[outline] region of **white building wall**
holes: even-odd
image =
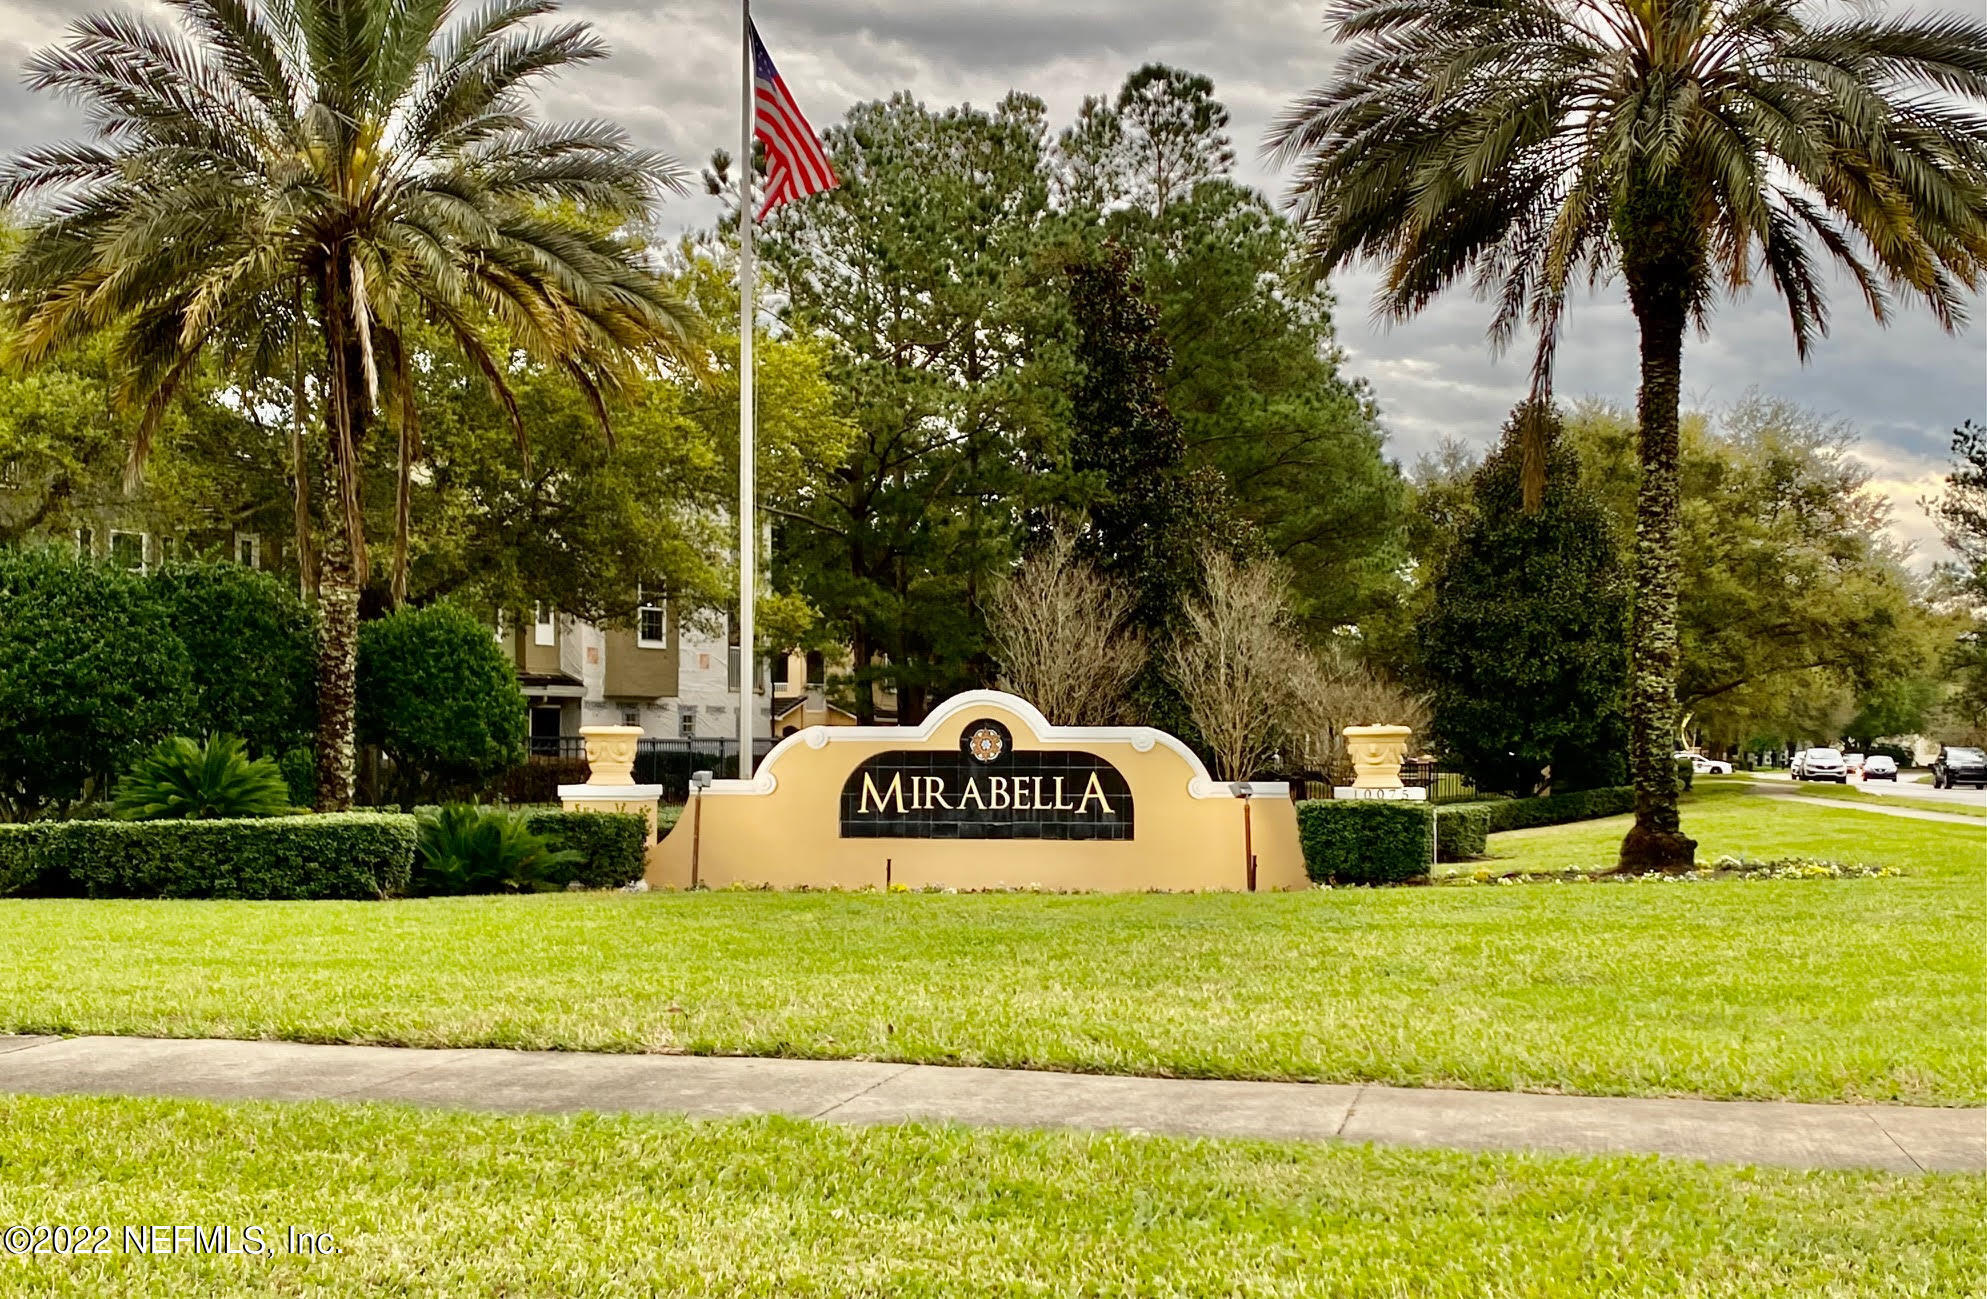
[[[698,630],[686,619],[678,623],[678,694],[673,698],[650,701],[607,699],[604,694],[606,643],[601,631],[590,624],[576,624],[586,693],[580,710],[581,726],[638,724],[649,738],[676,738],[684,735],[684,717],[689,717],[695,738],[734,740],[737,734],[737,694],[727,687],[727,633],[721,628],[714,632]],[[755,735],[770,735],[770,696],[766,689],[768,674],[762,670],[760,688],[752,700],[756,716]]]

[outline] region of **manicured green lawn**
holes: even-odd
[[[1871,793],[1861,784],[1840,785],[1816,782],[1802,782],[1791,786],[1802,797],[1824,798],[1867,807],[1899,807],[1974,817],[1987,818],[1987,795],[1983,795],[1980,801],[1963,802],[1936,798],[1920,798],[1887,793]]]
[[[1987,1280],[1977,1234],[1984,1179],[1713,1168],[1649,1158],[1576,1158],[908,1127],[861,1129],[773,1120],[702,1123],[650,1118],[515,1118],[370,1107],[0,1098],[0,1223],[260,1225],[272,1243],[290,1226],[331,1235],[340,1254],[262,1258],[191,1254],[0,1258],[0,1289],[10,1295],[448,1294],[453,1295],[1040,1295],[1603,1296],[1975,1296]]]
[[[415,900],[391,903],[0,902],[0,1030],[865,1058],[1185,1076],[1285,1078],[1578,1092],[1958,1104],[1987,1103],[1987,829],[1835,812],[1729,790],[1694,798],[1686,822],[1706,852],[1880,860],[1908,870],[1907,878],[1320,890],[1298,895],[1111,896],[701,893]],[[1609,861],[1621,826],[1593,823],[1497,836],[1498,869]]]
[[[1964,879],[1974,890],[1987,885],[1987,829],[1876,814],[1859,815],[1783,801],[1788,795],[1761,789],[1745,777],[1698,779],[1696,791],[1686,796],[1684,831],[1699,840],[1698,861],[1705,866],[1726,855],[1759,859],[1802,857],[1899,866],[1917,877]],[[1492,836],[1490,865],[1499,871],[1604,868],[1614,863],[1622,836],[1633,819],[1625,816]],[[1815,786],[1841,794],[1841,786]],[[1850,797],[1877,799],[1851,791]],[[1805,794],[1810,786],[1793,787]]]

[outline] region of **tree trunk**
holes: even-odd
[[[317,811],[348,811],[353,804],[356,746],[355,727],[359,589],[350,538],[340,520],[333,516],[327,520],[319,570],[320,641],[317,662],[317,695],[318,727],[316,739]]]
[[[1676,227],[1654,220],[1625,255],[1630,300],[1640,328],[1640,391],[1638,401],[1640,465],[1635,546],[1630,689],[1630,769],[1635,792],[1635,823],[1620,846],[1619,868],[1626,871],[1680,871],[1692,868],[1696,844],[1680,830],[1679,792],[1673,758],[1677,713],[1675,690],[1680,655],[1677,623],[1679,588],[1679,410],[1683,336],[1688,317],[1687,286],[1692,267]]]
[[[855,679],[853,709],[858,725],[869,726],[875,724],[874,682],[868,671],[871,654],[871,642],[866,632],[858,627],[851,635],[852,669]]]
[[[364,540],[357,511],[357,461],[366,435],[370,411],[361,346],[351,321],[351,282],[343,260],[334,256],[323,271],[320,322],[326,345],[326,489],[321,496],[323,542],[319,562],[318,730],[316,739],[317,811],[342,811],[353,806],[356,763],[356,675],[361,587],[365,579]]]

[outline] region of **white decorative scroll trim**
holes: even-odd
[[[955,695],[941,703],[916,727],[890,726],[810,727],[782,739],[768,754],[751,780],[716,780],[703,791],[712,796],[764,795],[777,789],[776,766],[789,750],[803,744],[815,751],[836,743],[883,743],[909,746],[929,741],[946,722],[960,714],[996,707],[1013,714],[1029,728],[1036,742],[1082,744],[1129,744],[1136,752],[1150,752],[1155,745],[1162,745],[1182,759],[1189,771],[1188,794],[1199,799],[1236,799],[1234,783],[1214,781],[1199,757],[1178,738],[1152,727],[1065,727],[1051,724],[1034,705],[1015,695],[993,690],[974,690]],[[1253,797],[1288,797],[1288,785],[1280,782],[1252,782]]]

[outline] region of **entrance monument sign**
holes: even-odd
[[[977,691],[952,697],[917,727],[813,727],[788,737],[772,750],[751,780],[713,781],[650,854],[647,878],[652,887],[763,885],[778,887],[1024,887],[1102,891],[1244,889],[1292,889],[1308,886],[1287,785],[1257,781],[1245,788],[1212,779],[1196,755],[1176,738],[1151,728],[1054,727],[1027,701],[1001,692]]]

